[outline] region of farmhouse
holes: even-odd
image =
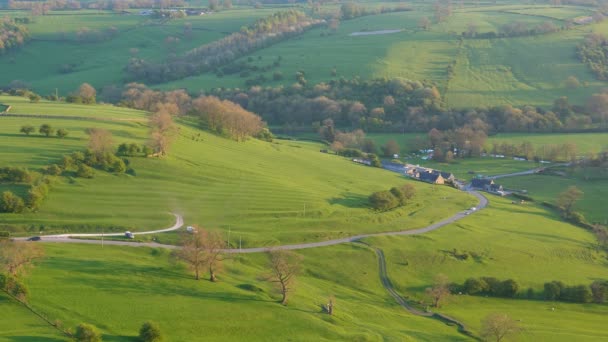
[[[425,172],[420,174],[419,180],[429,183],[436,184],[445,184],[445,180],[440,174],[436,173],[433,173]]]
[[[473,179],[471,183],[471,187],[477,190],[480,190],[495,194],[504,195],[503,190],[503,186],[495,183],[494,180],[486,178],[475,178],[477,179]]]

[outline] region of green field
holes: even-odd
[[[564,191],[570,186],[576,186],[584,192],[584,196],[576,206],[575,210],[583,213],[588,220],[592,222],[608,223],[608,215],[606,209],[606,195],[608,191],[608,181],[604,175],[602,179],[590,180],[586,180],[579,175],[570,175],[563,177],[559,176],[539,175],[521,177],[500,179],[500,181],[505,187],[523,190],[527,190],[529,195],[539,201],[545,201],[551,203],[555,203],[558,194]]]
[[[502,299],[455,295],[440,311],[453,316],[478,331],[481,319],[487,314],[493,312],[504,312],[520,322],[524,330],[518,341],[572,341],[596,341],[608,338],[603,327],[603,318],[608,312],[608,306],[558,303],[523,299],[528,288],[532,288],[540,297],[544,282],[560,280],[570,285],[588,284],[597,279],[605,279],[608,275],[606,264],[606,254],[595,249],[595,238],[589,232],[563,222],[558,217],[531,203],[524,205],[511,204],[511,200],[492,196],[489,208],[456,223],[424,236],[366,239],[373,246],[383,249],[387,259],[388,273],[394,285],[400,293],[414,301],[424,298],[424,289],[429,285],[436,274],[443,273],[452,281],[462,283],[469,277],[493,276],[502,280],[512,278],[518,282],[522,299]],[[454,249],[463,252],[476,253],[478,257],[460,261],[448,254]]]
[[[407,314],[383,289],[377,274],[377,266],[373,252],[357,245],[347,245],[303,251],[303,271],[297,282],[297,289],[288,306],[284,307],[277,303],[272,285],[258,280],[265,272],[266,255],[247,255],[226,261],[218,283],[193,280],[188,271],[169,262],[167,251],[144,248],[129,248],[46,244],[47,258],[28,277],[33,307],[69,327],[84,321],[94,324],[104,332],[104,341],[124,341],[134,337],[143,321],[153,320],[158,322],[170,341],[210,341],[245,340],[264,341],[270,339],[301,341],[319,340],[399,341],[439,339],[453,341],[465,340],[454,328],[435,321]],[[336,296],[336,314],[331,317],[321,312],[321,307],[330,295]],[[9,322],[22,326],[25,317],[10,317]],[[0,336],[10,342],[12,334],[1,331]],[[327,263],[330,259],[343,260],[339,263]]]
[[[327,35],[328,30],[322,27],[255,52],[239,61],[254,57],[249,65],[264,66],[281,57],[280,67],[264,72],[253,72],[249,78],[264,74],[269,81],[262,85],[290,85],[295,82],[294,73],[303,70],[310,85],[341,77],[350,78],[400,77],[408,79],[433,81],[443,93],[447,105],[456,108],[511,104],[549,107],[558,96],[568,96],[572,103],[582,104],[589,95],[604,88],[607,83],[595,79],[586,66],[576,59],[574,50],[588,32],[607,32],[608,24],[604,23],[577,27],[547,35],[493,39],[460,39],[461,34],[473,22],[480,32],[498,32],[502,25],[516,21],[537,25],[549,21],[560,27],[569,19],[590,14],[589,9],[573,6],[550,7],[545,5],[515,4],[511,2],[503,4],[466,4],[456,6],[452,16],[442,23],[432,25],[430,31],[422,31],[417,27],[421,16],[433,17],[433,10],[427,3],[413,3],[414,11],[373,15],[342,21],[336,32]],[[242,7],[198,17],[190,17],[162,22],[138,15],[118,15],[103,11],[52,12],[48,16],[37,17],[29,27],[34,39],[21,49],[0,57],[0,71],[6,83],[16,79],[29,82],[38,93],[49,94],[58,89],[61,95],[67,94],[85,80],[100,89],[107,85],[125,83],[122,70],[132,56],[155,62],[163,60],[171,54],[163,40],[170,35],[181,39],[173,51],[178,55],[192,48],[218,39],[286,6],[257,9]],[[246,78],[236,74],[219,77],[212,72],[155,86],[162,89],[186,88],[192,92],[218,87],[244,87]],[[82,27],[99,30],[115,27],[120,33],[110,41],[94,43],[75,42],[75,34]],[[352,33],[377,30],[402,30],[401,32],[381,35],[351,36]],[[583,85],[576,89],[566,88],[564,81],[570,76],[576,76]],[[382,5],[393,7],[393,3],[372,2],[362,3],[371,8]],[[184,36],[184,26],[188,22],[194,30],[191,38]],[[455,62],[455,75],[448,80],[447,67]],[[65,63],[73,66],[72,72],[61,74],[60,69]],[[271,81],[276,70],[284,75],[284,81]],[[322,10],[337,10],[336,4],[327,4]],[[8,12],[19,17],[24,12]],[[330,74],[334,68],[338,72],[335,77]]]
[[[416,228],[428,225],[475,203],[475,199],[448,187],[432,187],[407,180],[395,173],[355,164],[345,158],[319,153],[319,144],[284,141],[269,143],[256,140],[240,143],[203,132],[184,121],[169,157],[161,160],[153,158],[131,158],[131,165],[137,176],[119,175],[98,171],[94,179],[57,179],[48,199],[37,213],[1,214],[2,222],[5,226],[15,225],[35,232],[42,226],[47,230],[99,230],[104,227],[116,230],[145,230],[170,226],[173,219],[169,212],[182,213],[188,224],[196,223],[210,228],[230,230],[235,238],[242,237],[243,246],[260,245],[273,245],[286,242],[322,240],[376,231],[387,231]],[[100,121],[36,118],[3,117],[0,132],[0,144],[11,147],[0,150],[0,165],[27,166],[34,170],[59,161],[62,155],[84,149],[87,143],[86,128],[93,127],[105,128],[113,133],[115,144],[126,142],[146,143],[148,129],[145,123],[129,121]],[[367,198],[373,192],[387,189],[410,181],[417,187],[419,193],[411,204],[403,208],[384,213],[377,213],[368,208]],[[36,127],[44,123],[69,130],[70,134],[66,139],[45,138],[37,134],[28,137],[18,132],[22,124],[30,124]],[[90,106],[79,115],[103,116],[109,106]],[[124,112],[126,117],[145,118],[141,112],[114,108],[113,116]],[[28,110],[45,113],[48,103],[31,104]]]

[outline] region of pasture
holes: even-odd
[[[273,285],[258,279],[266,273],[266,256],[261,254],[236,256],[224,262],[224,270],[219,275],[219,282],[195,281],[185,267],[171,263],[166,250],[143,248],[105,247],[75,244],[65,245],[44,244],[47,256],[31,273],[27,280],[31,293],[31,301],[34,308],[70,327],[84,321],[98,326],[104,334],[104,341],[124,341],[134,338],[143,321],[152,320],[159,323],[169,341],[191,341],[204,339],[208,341],[242,340],[261,341],[272,339],[299,341],[352,340],[379,341],[427,340],[437,338],[448,341],[461,341],[466,340],[454,328],[435,321],[410,315],[395,303],[381,285],[373,252],[359,245],[344,245],[298,252],[304,257],[302,274],[298,277],[295,291],[287,306],[279,305]],[[332,317],[322,312],[321,308],[331,294],[336,297],[336,311]],[[12,324],[21,325],[24,318],[10,318]]]
[[[440,311],[453,316],[478,331],[481,319],[487,314],[493,312],[504,312],[519,321],[524,330],[518,340],[527,341],[542,340],[569,341],[574,338],[583,341],[595,341],[608,338],[602,326],[602,319],[608,312],[608,305],[554,303],[536,299],[524,299],[528,288],[532,288],[538,299],[542,297],[543,283],[558,279],[569,285],[589,284],[595,280],[608,278],[605,252],[599,252],[595,247],[595,237],[585,230],[563,222],[557,215],[546,211],[542,206],[529,203],[524,205],[512,204],[510,199],[491,196],[489,207],[456,223],[422,236],[365,239],[373,246],[384,250],[387,261],[388,274],[399,293],[414,302],[424,298],[424,290],[438,273],[446,274],[451,282],[462,283],[469,277],[492,276],[502,280],[512,278],[519,283],[519,298],[511,299],[487,298],[479,296],[455,295]],[[470,255],[465,261],[451,255],[453,250]]]
[[[590,14],[589,9],[573,6],[552,7],[545,5],[517,4],[511,2],[502,4],[464,4],[456,6],[452,16],[424,31],[417,26],[422,16],[433,17],[433,10],[428,4],[413,3],[414,11],[373,15],[342,21],[334,32],[322,27],[258,51],[237,61],[247,61],[252,66],[263,67],[281,57],[280,66],[265,72],[251,72],[249,76],[204,74],[154,86],[163,89],[186,88],[193,93],[216,87],[244,87],[246,79],[264,75],[267,80],[263,86],[292,85],[297,71],[303,71],[309,85],[341,78],[359,78],[397,77],[435,82],[449,107],[459,108],[511,104],[549,107],[558,96],[568,96],[572,103],[582,104],[589,95],[604,88],[605,82],[597,81],[586,67],[576,59],[575,48],[589,31],[604,32],[608,30],[608,23],[593,24],[543,35],[489,39],[461,39],[461,34],[473,23],[479,32],[499,32],[505,23],[520,22],[535,26],[549,21],[561,28],[569,19]],[[0,72],[5,83],[17,79],[29,82],[38,93],[49,94],[58,89],[61,95],[67,94],[85,80],[100,89],[108,85],[125,83],[122,70],[130,58],[141,58],[155,62],[218,39],[286,6],[272,6],[259,9],[240,7],[207,15],[163,22],[138,15],[117,15],[107,11],[80,11],[64,15],[61,11],[37,18],[29,27],[34,39],[21,49],[0,57]],[[76,41],[76,32],[84,27],[100,31],[113,27],[117,29],[117,35],[108,41],[88,43]],[[351,36],[356,32],[368,32],[380,30],[402,30],[392,34]],[[564,81],[570,76],[576,76],[582,86],[568,89]],[[364,2],[365,6],[395,6],[389,3]],[[178,44],[165,43],[167,37],[179,38]],[[272,81],[274,72],[280,72],[284,79]],[[322,6],[325,11],[338,9],[334,4]],[[448,65],[454,65],[454,75],[448,75]],[[191,25],[191,33],[186,33],[186,24]],[[23,12],[8,12],[16,17]]]
[[[139,231],[171,226],[173,218],[168,212],[183,213],[187,224],[197,224],[226,232],[231,231],[233,244],[241,237],[243,247],[306,241],[316,241],[362,233],[411,229],[426,226],[475,203],[474,197],[446,187],[432,187],[408,180],[392,172],[355,164],[346,158],[320,153],[321,145],[288,141],[264,142],[254,139],[241,143],[207,133],[184,121],[179,127],[179,133],[167,158],[129,158],[136,175],[119,175],[98,171],[93,179],[59,177],[54,183],[50,195],[37,213],[0,214],[3,226],[14,226],[18,230],[57,232],[66,230],[73,231],[128,230]],[[84,129],[92,127],[104,128],[112,132],[115,146],[124,142],[147,143],[148,129],[146,123],[134,121],[107,121],[35,118],[1,117],[0,145],[11,147],[0,151],[0,165],[23,166],[35,170],[59,161],[62,155],[84,149],[88,141]],[[377,191],[412,182],[419,194],[405,207],[387,212],[376,212],[368,208],[368,196]],[[43,137],[38,134],[27,136],[19,133],[20,125],[29,124],[37,127],[47,122],[54,127],[67,129],[70,133],[67,138]],[[90,106],[82,115],[101,116],[107,106]],[[31,104],[35,112],[45,112],[47,103]],[[142,115],[136,111],[125,110],[128,117]]]
[[[538,201],[544,201],[555,204],[558,194],[564,191],[570,186],[576,186],[584,192],[582,199],[575,205],[575,210],[582,213],[588,221],[593,222],[608,223],[608,216],[605,199],[608,192],[608,180],[604,174],[602,178],[585,180],[583,172],[580,174],[567,174],[566,176],[544,175],[533,175],[522,177],[509,178],[501,179],[500,182],[506,187],[514,189],[527,190],[529,196]]]

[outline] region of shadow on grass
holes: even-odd
[[[117,335],[110,335],[104,334],[103,337],[103,341],[122,341],[120,342],[128,341],[132,341],[134,342],[141,341],[138,336]]]
[[[369,206],[368,197],[357,194],[351,193],[346,193],[339,197],[335,197],[328,200],[328,203],[332,205],[340,205],[344,207],[351,208],[368,208]]]
[[[8,336],[10,337],[5,337],[9,340],[7,341],[22,342],[33,342],[31,341],[40,342],[51,342],[62,341],[60,342],[66,341],[66,339],[56,338],[47,337],[35,336]]]

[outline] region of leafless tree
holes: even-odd
[[[82,100],[83,103],[91,104],[96,102],[96,91],[94,87],[87,83],[84,83],[79,87],[78,91],[78,95]]]
[[[271,282],[277,284],[279,291],[282,296],[281,301],[281,305],[287,305],[288,295],[294,291],[295,280],[296,276],[300,273],[302,257],[294,252],[286,250],[273,250],[268,252],[269,258],[269,266],[271,270],[271,274],[266,278]]]
[[[42,258],[44,254],[43,250],[39,245],[27,242],[11,241],[0,241],[0,270],[12,276],[16,276],[23,273],[27,268],[31,266],[34,260]]]
[[[199,227],[191,234],[185,235],[182,241],[181,248],[174,252],[174,257],[187,263],[189,268],[194,272],[195,279],[199,280],[201,274],[205,268],[208,268],[210,275],[210,281],[217,281],[216,274],[221,265],[223,258],[223,250],[224,242],[219,233],[211,232]]]
[[[426,289],[426,293],[428,297],[432,300],[433,307],[439,308],[444,300],[450,296],[449,283],[448,277],[443,274],[439,274],[435,277],[433,286]]]
[[[165,105],[160,105],[160,110],[150,117],[149,123],[151,128],[151,139],[150,144],[153,150],[160,155],[163,156],[167,154],[169,147],[173,140],[175,133],[175,126],[171,114],[166,109]]]
[[[481,335],[486,341],[494,341],[499,342],[509,335],[513,335],[521,331],[521,329],[515,321],[506,314],[498,313],[493,313],[488,315],[482,320]]]
[[[111,152],[113,149],[113,142],[112,133],[106,129],[98,128],[89,128],[85,130],[89,137],[89,142],[88,147],[96,153],[98,154],[102,154],[106,152]]]

